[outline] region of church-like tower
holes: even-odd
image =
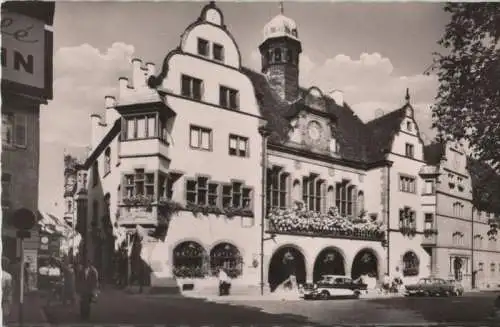
[[[270,84],[283,101],[292,102],[298,98],[299,92],[299,57],[302,50],[301,43],[298,37],[298,31],[295,21],[285,16],[284,15],[283,5],[281,2],[281,13],[275,17],[268,23],[264,26],[264,39],[259,48],[262,60],[262,73],[266,75]]]

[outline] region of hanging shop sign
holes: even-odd
[[[45,28],[45,24],[43,20],[38,19],[3,9],[1,12],[1,41],[2,88],[18,93],[21,93],[36,97],[41,97],[47,99],[52,99],[52,82],[53,33]]]

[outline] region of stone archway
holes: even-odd
[[[355,279],[359,278],[361,275],[368,275],[379,279],[379,261],[377,256],[374,250],[370,249],[364,249],[359,251],[354,258],[352,266],[351,275],[352,278]]]
[[[320,252],[316,258],[314,266],[313,275],[313,281],[316,282],[321,279],[321,276],[326,275],[345,275],[346,271],[345,266],[345,260],[343,255],[340,250],[334,247],[327,247]]]
[[[271,292],[272,292],[292,275],[295,275],[298,284],[304,284],[306,281],[306,265],[305,258],[301,251],[292,245],[288,245],[282,247],[275,251],[271,259],[269,266],[268,280]]]

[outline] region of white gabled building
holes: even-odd
[[[426,216],[436,202],[426,195],[427,180],[433,182],[435,170],[425,165],[424,150],[408,92],[404,106],[365,124],[354,114],[338,90],[329,96],[317,87],[302,88],[299,84],[299,64],[302,48],[296,22],[280,13],[264,27],[264,39],[259,47],[262,57],[262,73],[243,68],[238,46],[225,24],[222,13],[212,1],[203,7],[200,15],[182,34],[179,46],[167,54],[159,73],[152,64],[133,59],[131,79],[120,77],[118,98],[106,97],[105,116],[92,115],[92,151],[80,170],[78,182],[86,186],[76,191],[77,228],[83,236],[86,252],[107,279],[117,270],[111,263],[114,253],[124,240],[128,240],[132,275],[145,271],[152,286],[192,284],[196,290],[216,291],[215,275],[219,267],[225,267],[233,279],[233,292],[256,292],[263,281],[266,289],[276,290],[292,273],[299,283],[316,281],[324,274],[342,274],[356,278],[365,273],[381,278],[386,273],[393,275],[398,267],[405,283],[430,275],[435,256],[427,240]]]

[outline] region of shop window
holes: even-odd
[[[173,251],[173,274],[178,278],[203,278],[207,273],[207,267],[208,255],[202,246],[196,242],[189,241],[183,242],[176,246]]]
[[[241,255],[239,251],[234,245],[227,243],[222,243],[217,245],[211,250],[210,255],[210,266],[212,275],[217,276],[220,268],[223,268],[230,278],[235,278],[241,275],[243,266],[243,261]]]
[[[248,148],[248,138],[240,136],[234,135],[229,135],[229,155],[233,156],[246,157],[247,157],[249,153]]]

